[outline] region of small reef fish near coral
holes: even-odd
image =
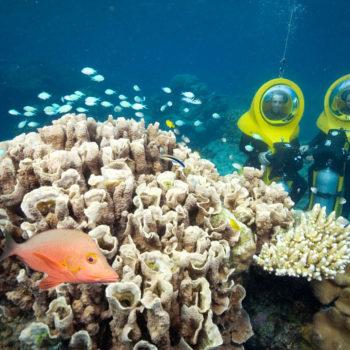
[[[7,245],[7,247],[0,257],[0,262],[10,255],[17,255],[34,270],[41,271],[49,275],[41,281],[40,288],[45,290],[56,286],[64,282],[77,283],[106,282],[114,282],[118,280],[118,275],[109,265],[106,259],[97,246],[93,239],[86,234],[78,230],[58,229],[54,229],[37,234],[24,243],[20,244],[15,243],[9,233],[4,229]]]
[[[175,164],[179,165],[183,168],[185,168],[185,164],[179,159],[178,158],[171,155],[165,154],[161,155],[160,158],[164,160],[168,160]]]
[[[175,124],[171,121],[170,120],[166,120],[166,125],[170,128],[175,128]]]

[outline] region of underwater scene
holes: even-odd
[[[0,5],[0,217],[0,349],[181,350],[350,350],[350,63],[350,6],[346,0],[242,0],[135,0],[1,0]]]

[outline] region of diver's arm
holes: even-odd
[[[319,131],[319,133],[311,140],[309,144],[307,144],[300,146],[299,150],[304,159],[305,159],[310,162],[311,161],[313,161],[313,154],[316,146],[317,146],[323,143],[326,136],[327,136],[323,131]]]
[[[307,153],[310,148],[311,147],[307,144],[303,145],[300,145],[298,138],[296,138],[290,142],[294,147],[298,148],[301,156],[305,155],[305,156],[309,155]]]
[[[271,151],[266,151],[264,152],[260,152],[258,158],[261,165],[268,166],[270,165],[274,158],[274,156]]]
[[[259,155],[262,151],[266,151],[269,147],[264,143],[255,139],[252,137],[243,133],[240,140],[239,148],[247,157],[247,158],[244,164],[246,166],[250,166],[258,168],[260,168],[261,164],[259,160]]]

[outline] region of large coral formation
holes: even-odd
[[[1,264],[1,279],[0,298],[15,310],[34,314],[37,322],[24,329],[20,339],[29,346],[40,347],[39,340],[53,342],[60,338],[69,347],[98,348],[104,341],[112,349],[170,348],[187,349],[209,349],[223,346],[237,350],[252,334],[249,318],[241,303],[246,291],[233,280],[238,273],[247,270],[257,249],[270,238],[277,226],[286,227],[292,220],[292,203],[279,185],[266,186],[261,180],[262,172],[252,168],[245,168],[243,175],[233,174],[220,178],[213,164],[177,144],[173,133],[158,130],[158,124],[145,127],[144,123],[122,118],[100,122],[82,115],[67,114],[49,126],[39,129],[39,133],[23,134],[1,145],[8,151],[0,160],[0,223],[18,240],[26,239],[48,228],[76,228],[89,232],[121,277],[121,281],[106,287],[101,284],[79,285],[63,284],[48,292],[40,292],[38,286],[43,274],[24,269],[16,258],[9,258]],[[186,168],[182,170],[159,158],[161,149],[185,162]]]
[[[335,300],[334,305],[318,312],[314,315],[313,326],[312,341],[317,349],[324,350],[344,350],[349,348],[350,340],[350,266],[348,263],[344,273],[337,274],[333,280],[324,280],[320,282],[314,281],[312,285],[315,296],[319,299],[322,304],[328,305]]]
[[[320,208],[319,204],[316,204],[311,211],[307,214],[302,213],[300,221],[296,221],[294,225],[287,229],[279,227],[270,243],[265,243],[259,255],[254,257],[255,261],[265,269],[278,275],[286,275],[300,277],[304,277],[310,280],[314,279],[318,280],[334,278],[337,273],[343,273],[346,265],[350,260],[350,226],[344,228],[341,219],[336,220],[334,211],[327,217],[325,207]]]

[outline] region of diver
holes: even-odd
[[[341,215],[347,219],[350,212],[350,167],[349,152],[350,130],[350,74],[342,77],[333,83],[327,92],[324,101],[324,109],[317,120],[316,124],[320,131],[303,151],[307,158],[311,158],[313,162],[308,171],[308,177],[310,186],[309,195],[309,210],[317,203],[325,207],[328,214],[334,210],[337,216]]]
[[[297,137],[299,133],[299,122],[303,114],[304,106],[304,102],[302,93],[298,86],[292,82],[286,79],[278,78],[265,83],[254,96],[250,110],[243,115],[238,122],[238,126],[242,133],[239,149],[248,156],[243,166],[250,166],[258,168],[264,167],[264,181],[269,184],[273,181],[280,183],[289,194],[294,203],[298,202],[305,192],[307,188],[307,182],[298,172],[303,166],[303,159],[300,150],[300,146]]]

